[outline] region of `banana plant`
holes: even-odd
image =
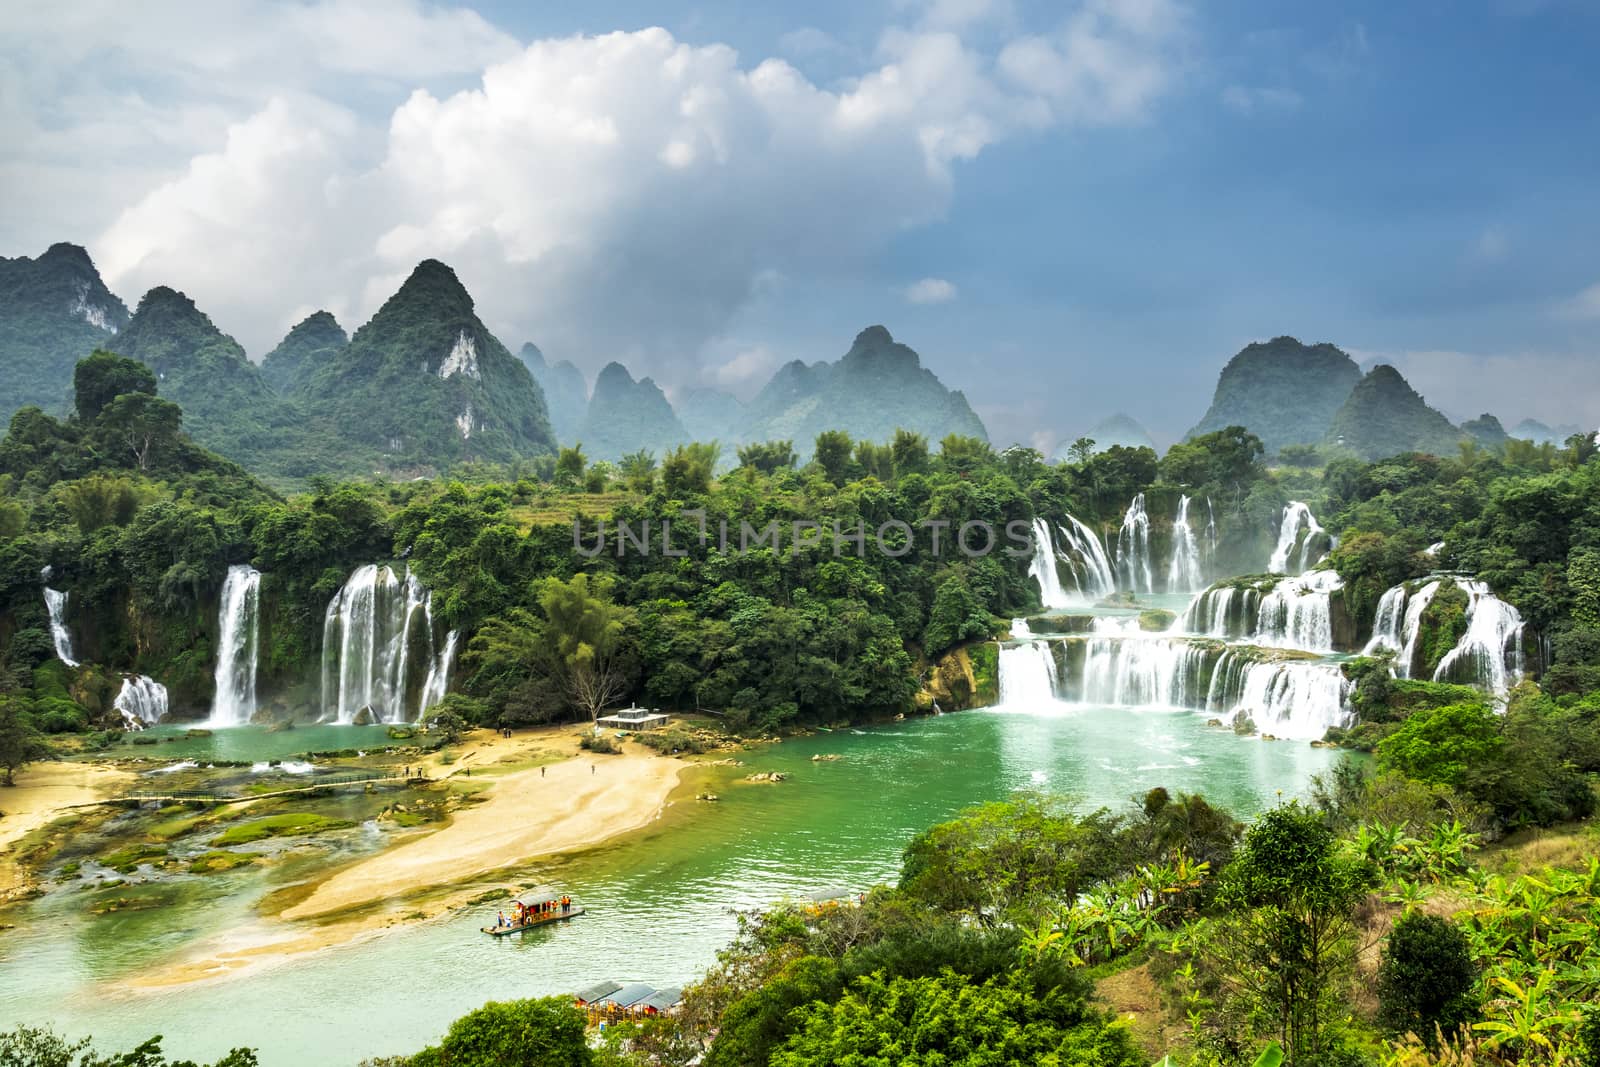
[[[1520,983],[1503,976],[1496,976],[1492,982],[1507,995],[1495,1001],[1505,1005],[1504,1016],[1473,1024],[1472,1030],[1486,1034],[1483,1047],[1491,1050],[1507,1046],[1518,1058],[1517,1063],[1559,1062],[1556,1040],[1563,1028],[1575,1025],[1581,1021],[1581,1015],[1566,1004],[1550,1002],[1551,985],[1555,976],[1553,971],[1546,970],[1532,983]]]

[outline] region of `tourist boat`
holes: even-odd
[[[507,925],[494,925],[482,927],[480,931],[495,937],[504,937],[531,929],[567,920],[584,914],[586,910],[575,902],[569,902],[568,907],[542,912],[537,910],[540,904],[559,900],[563,896],[545,887],[525,893],[506,902],[502,911],[521,905],[525,918],[520,922],[512,922]]]

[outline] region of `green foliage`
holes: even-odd
[[[1431,1047],[1440,1031],[1447,1036],[1478,1018],[1478,969],[1471,956],[1469,941],[1458,925],[1445,918],[1420,912],[1408,912],[1395,921],[1377,974],[1381,1024],[1395,1034],[1414,1033]]]
[[[145,364],[102,350],[97,350],[77,363],[73,373],[73,388],[76,412],[80,421],[89,422],[97,418],[106,407],[119,397],[129,394],[157,395],[156,375]]]
[[[798,1011],[800,1030],[769,1061],[778,1067],[801,1067],[805,1065],[892,1062],[913,1067],[1059,1064],[1063,1067],[1132,1067],[1143,1062],[1126,1031],[1105,1021],[1079,998],[1053,990],[1039,990],[1024,972],[975,984],[952,972],[935,977],[885,979],[873,974],[861,978],[840,1001],[830,1004],[817,1002]]]
[[[668,451],[661,465],[662,487],[667,496],[674,498],[704,494],[710,491],[712,479],[721,449],[716,441],[689,443],[675,447]]]
[[[1379,364],[1355,385],[1349,396],[1330,421],[1324,442],[1328,447],[1347,449],[1371,461],[1414,451],[1443,456],[1454,454],[1463,436],[1441,413],[1429,407],[1393,366]]]
[[[24,698],[10,694],[0,694],[0,771],[4,771],[3,786],[14,786],[14,775],[29,763],[47,757],[49,750],[34,727],[31,706]]]
[[[102,1055],[91,1048],[88,1040],[70,1042],[47,1029],[22,1026],[0,1034],[0,1067],[203,1067],[191,1060],[169,1061],[161,1049],[161,1036],[152,1037],[132,1050],[118,1054]],[[236,1048],[209,1067],[257,1067],[258,1061],[253,1049]]]
[[[1380,743],[1377,750],[1381,766],[1393,768],[1419,781],[1458,788],[1464,785],[1472,769],[1500,758],[1504,744],[1494,712],[1483,702],[1470,702],[1415,712],[1391,735]]]
[[[969,587],[963,574],[953,570],[936,587],[927,627],[923,635],[924,653],[931,657],[936,656],[953,646],[966,641],[982,639],[991,635],[994,623],[981,602]]]
[[[586,1067],[593,1062],[593,1054],[585,1040],[585,1018],[566,997],[549,997],[505,1002],[490,1002],[453,1022],[439,1046],[431,1046],[410,1058],[411,1067]]]
[[[751,467],[764,474],[770,475],[782,469],[793,468],[796,464],[797,458],[790,440],[755,442],[739,447],[737,451],[740,467]]]
[[[75,364],[127,325],[128,312],[121,300],[107,290],[84,248],[64,243],[54,245],[36,259],[0,257],[0,327],[0,410],[7,413],[31,406],[62,415],[70,401]]]

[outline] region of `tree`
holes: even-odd
[[[1380,743],[1377,750],[1380,766],[1399,770],[1409,777],[1425,782],[1460,788],[1472,770],[1497,761],[1504,746],[1497,715],[1484,703],[1471,702],[1414,712]]]
[[[923,435],[903,428],[896,430],[890,446],[895,469],[898,474],[923,473],[927,471],[929,460],[929,452],[927,440]]]
[[[162,1037],[153,1037],[128,1052],[103,1056],[93,1051],[88,1040],[70,1042],[47,1029],[22,1026],[0,1034],[0,1067],[201,1067],[192,1060],[168,1061],[161,1048]],[[258,1061],[253,1049],[235,1048],[211,1067],[257,1067]]]
[[[814,445],[814,459],[827,478],[837,486],[842,486],[849,480],[853,443],[849,434],[842,430],[829,430],[817,435]]]
[[[669,496],[678,497],[688,494],[704,494],[710,491],[715,468],[721,452],[721,446],[718,442],[695,442],[675,447],[668,452],[662,463],[662,487]]]
[[[578,442],[571,446],[560,448],[556,461],[555,476],[557,484],[565,486],[574,486],[581,483],[587,460],[582,450],[582,443]]]
[[[1085,464],[1093,456],[1096,442],[1088,436],[1081,436],[1073,440],[1067,451],[1072,463],[1080,465]]]
[[[631,661],[627,653],[628,633],[635,621],[633,610],[616,605],[611,598],[612,580],[603,576],[592,581],[587,573],[580,573],[567,582],[551,577],[537,584],[537,598],[544,616],[553,662],[574,704],[594,720],[605,707],[626,693],[631,683]]]
[[[990,615],[959,572],[953,570],[936,587],[928,624],[923,636],[924,651],[929,657],[936,656],[957,643],[988,637],[992,628]]]
[[[170,452],[181,431],[183,413],[177,405],[149,394],[134,392],[115,397],[101,411],[96,422],[93,437],[105,447],[129,461],[141,471],[147,471]]]
[[[567,997],[549,997],[505,1002],[490,1002],[454,1021],[438,1047],[431,1046],[409,1059],[412,1067],[588,1067],[595,1059],[585,1039],[585,1018]]]
[[[78,362],[74,371],[75,410],[83,423],[92,422],[116,397],[136,393],[154,397],[157,393],[157,380],[153,371],[144,363],[102,350],[97,350],[88,357]]]
[[[645,448],[623,456],[620,462],[620,469],[624,479],[630,489],[641,494],[647,494],[654,488],[656,461],[653,453]]]
[[[1443,917],[1411,911],[1395,922],[1379,968],[1380,1023],[1395,1034],[1416,1033],[1431,1049],[1441,1031],[1446,1038],[1478,1017],[1478,973],[1466,936],[1457,924]]]
[[[738,455],[740,466],[753,468],[764,474],[771,474],[781,469],[793,468],[797,458],[790,440],[755,442],[738,448]]]
[[[1315,1067],[1325,1051],[1325,1026],[1339,1009],[1339,980],[1354,962],[1355,948],[1350,932],[1350,915],[1375,882],[1375,871],[1366,861],[1342,856],[1335,836],[1316,814],[1294,803],[1265,812],[1247,833],[1242,847],[1225,871],[1217,899],[1236,912],[1219,943],[1224,977],[1275,1022],[1290,1065]]]
[[[30,719],[26,699],[15,695],[0,696],[0,770],[4,770],[3,786],[15,786],[14,775],[29,763],[49,756],[49,750],[36,731]]]

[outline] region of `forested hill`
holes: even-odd
[[[73,366],[127,324],[129,314],[124,303],[107,289],[87,252],[79,246],[58,242],[36,259],[0,257],[0,402],[6,414],[29,404],[53,413],[64,412],[70,403]]]
[[[1332,418],[1362,377],[1356,362],[1332,344],[1305,345],[1293,337],[1281,336],[1267,342],[1250,344],[1233,357],[1222,370],[1211,405],[1189,436],[1212,432],[1233,424],[1245,427],[1261,439],[1270,454],[1288,445],[1321,443]]]
[[[1361,379],[1330,421],[1324,444],[1350,450],[1369,461],[1410,451],[1448,456],[1466,436],[1442,414],[1429,406],[1396,369],[1381,363]],[[1493,427],[1484,426],[1483,430],[1489,433],[1498,428],[1497,419]]]
[[[449,267],[435,260],[424,260],[353,338],[313,372],[304,395],[308,411],[339,431],[342,437],[378,452],[388,469],[445,469],[470,460],[505,463],[552,452],[555,444],[543,393],[527,367],[488,331],[475,312],[473,300]]]

